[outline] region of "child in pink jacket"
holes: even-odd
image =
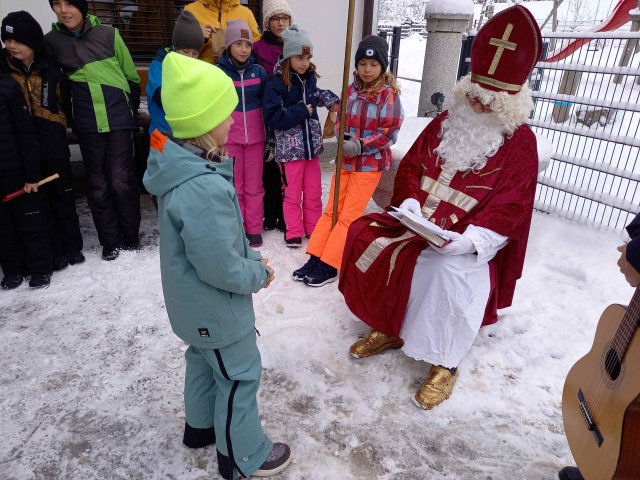
[[[264,206],[263,201],[264,192],[262,180],[265,145],[265,131],[262,108],[262,102],[265,84],[267,79],[266,71],[254,61],[251,55],[252,51],[253,39],[249,26],[242,20],[228,21],[225,33],[225,51],[217,64],[233,81],[240,101],[232,115],[234,122],[231,128],[228,142],[226,146],[229,156],[235,157],[234,170],[234,182],[243,219],[247,238],[251,247],[259,247],[263,244],[262,235]]]

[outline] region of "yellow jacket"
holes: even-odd
[[[226,29],[227,21],[240,19],[246,22],[252,32],[254,42],[260,39],[261,35],[255,17],[250,9],[240,4],[240,0],[197,0],[185,6],[184,10],[191,12],[202,26],[208,25],[217,29],[221,28]],[[212,64],[212,41],[207,41],[204,46],[199,58]]]

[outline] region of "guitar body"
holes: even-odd
[[[640,336],[637,329],[629,331],[632,338],[621,364],[618,375],[611,376],[606,369],[605,362],[611,363],[607,354],[611,352],[610,345],[627,310],[619,305],[611,305],[603,313],[599,321],[593,345],[589,353],[579,360],[570,371],[564,384],[562,408],[565,432],[576,463],[586,480],[640,480]],[[580,391],[584,396],[588,416],[597,426],[597,435],[589,429],[578,398]],[[601,441],[598,446],[598,434]]]

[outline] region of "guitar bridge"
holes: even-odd
[[[577,395],[579,406],[581,412],[586,425],[589,431],[591,431],[599,448],[601,446],[604,440],[602,435],[595,421],[594,421],[587,402],[581,389],[579,389]]]

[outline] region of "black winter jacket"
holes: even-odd
[[[67,80],[63,73],[50,63],[45,56],[37,56],[28,70],[21,61],[13,59],[5,49],[0,57],[0,68],[7,71],[19,84],[30,111],[38,135],[39,151],[41,159],[49,159],[66,158],[70,156],[67,137],[67,119],[70,113],[70,97]]]
[[[629,262],[640,273],[640,214],[638,214],[631,223],[627,225],[626,229],[632,240],[627,244],[626,257]]]
[[[37,139],[35,127],[30,117],[28,107],[25,102],[19,85],[9,74],[0,72],[0,176],[5,177],[16,176],[22,177],[26,183],[35,183],[40,180],[40,175]]]

